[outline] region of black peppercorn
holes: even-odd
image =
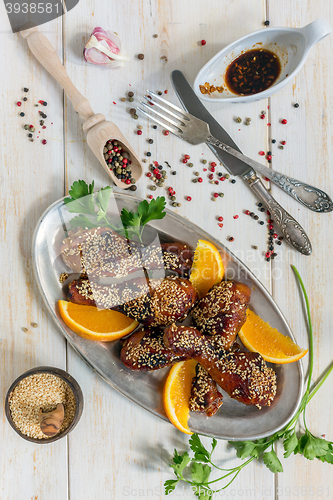
[[[269,151],[268,150],[267,155],[272,155],[272,153],[273,152]]]
[[[26,116],[25,115],[25,113],[21,112],[20,115],[22,117]]]
[[[153,129],[157,129],[157,126],[155,125],[152,126]]]
[[[28,92],[29,90],[29,89],[25,87],[23,90],[24,92]]]
[[[23,100],[24,101],[26,102],[28,100],[27,97],[24,97]]]
[[[172,175],[176,175],[178,173],[176,171],[172,171],[171,173]]]
[[[28,135],[29,138],[33,137],[33,136],[30,132]]]
[[[264,221],[260,221],[259,223],[260,225],[264,225]]]
[[[277,241],[276,244],[280,246],[282,243],[281,241]]]
[[[129,190],[134,191],[138,190],[137,189],[137,186],[135,185],[131,185],[129,188]]]
[[[130,91],[129,93],[128,91],[128,97],[133,97],[134,96],[134,92]]]
[[[254,220],[259,220],[259,218],[256,214],[254,217]]]
[[[149,158],[151,156],[151,152],[147,152],[146,154]]]
[[[268,20],[267,19],[264,23],[265,26],[269,26],[270,25],[270,21]]]
[[[258,207],[262,207],[262,203],[260,201],[258,204]]]
[[[231,183],[235,184],[237,182],[235,181],[237,180],[233,179],[232,178]]]
[[[153,142],[153,139],[149,139],[148,142],[149,144],[153,144],[154,140]]]
[[[43,103],[43,106],[47,106],[47,102],[45,100]]]
[[[144,54],[140,53],[139,55],[138,53],[138,58],[139,60],[143,60],[144,58]]]
[[[273,138],[271,142],[274,144],[276,143],[276,140],[274,139]]]
[[[299,106],[299,103],[295,103],[294,106],[296,108],[300,107]]]

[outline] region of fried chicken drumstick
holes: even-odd
[[[192,379],[191,397],[190,395],[189,406],[190,410],[200,412],[205,414],[209,417],[214,415],[222,404],[223,397],[221,393],[218,391],[216,383],[204,367],[198,363],[196,366],[196,376]]]
[[[94,305],[100,308],[117,310],[146,326],[153,326],[170,325],[174,322],[185,319],[197,300],[197,292],[188,279],[169,276],[161,280],[146,280],[142,278],[126,281],[119,285],[106,286],[87,280],[74,280],[69,286],[68,300],[77,304]]]
[[[244,404],[256,406],[260,409],[263,406],[270,406],[276,394],[276,373],[270,368],[268,368],[265,362],[259,353],[245,352],[229,352],[222,350],[216,351],[213,338],[201,334],[197,329],[190,327],[173,325],[164,330],[164,343],[168,347],[177,355],[195,359],[203,366],[219,386],[232,398]]]
[[[238,333],[246,320],[246,312],[250,299],[251,291],[245,284],[237,282],[227,281],[222,281],[212,287],[208,293],[198,302],[192,312],[194,324],[202,333],[219,337],[220,346],[228,351],[235,341]]]

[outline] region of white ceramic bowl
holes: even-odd
[[[236,102],[252,102],[266,98],[274,94],[291,81],[303,66],[312,46],[321,40],[331,32],[331,27],[325,19],[319,19],[302,28],[267,28],[253,32],[243,37],[224,48],[204,65],[196,77],[194,84],[194,90],[198,97],[203,100],[217,103]],[[274,84],[264,91],[256,94],[243,96],[235,94],[227,88],[225,80],[226,69],[232,61],[245,52],[257,48],[263,48],[271,51],[278,56],[281,64],[281,72]],[[201,93],[199,85],[204,85],[206,81],[213,86],[224,86],[223,93],[214,92],[209,95]]]

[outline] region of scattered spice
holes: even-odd
[[[299,107],[299,103],[295,103],[294,106],[294,108],[298,108]]]
[[[221,94],[224,90],[225,89],[221,86],[215,86],[207,82],[206,81],[204,85],[199,85],[200,90],[202,94],[206,94],[210,95],[212,93],[216,91]]]
[[[61,284],[65,282],[67,279],[69,275],[67,275],[69,274],[64,272],[62,273],[61,273],[59,277],[59,281]]]
[[[167,136],[169,135],[169,131],[168,130],[164,130],[163,133],[166,137]]]
[[[38,324],[34,322],[31,322],[31,326],[34,328],[37,328],[38,326]]]
[[[207,41],[206,43],[206,40],[202,39],[204,40],[200,40],[202,41],[200,42],[202,46],[206,45]]]
[[[229,237],[228,240],[229,242],[233,242],[234,241],[234,237]]]
[[[138,54],[138,58],[139,60],[143,60],[144,59],[144,55],[145,54],[142,53]]]
[[[18,107],[19,107],[23,104],[19,101],[16,103]]]
[[[29,90],[28,88],[24,87],[23,90],[26,94]]]
[[[241,123],[242,121],[241,117],[238,117],[234,120],[238,123]]]
[[[282,119],[281,122],[283,124],[287,124],[287,120],[286,119]]]
[[[22,327],[21,330],[26,333],[27,331],[28,333],[28,328],[24,327]]]
[[[264,23],[265,26],[269,26],[270,25],[270,21],[268,20],[267,19]]]
[[[47,439],[48,437],[41,431],[39,423],[39,414],[40,408],[45,413],[55,410],[58,403],[63,403],[65,410],[65,417],[60,429],[59,434],[67,429],[74,419],[76,411],[76,401],[72,390],[66,382],[59,377],[49,373],[40,373],[26,377],[19,382],[10,395],[9,404],[12,419],[15,425],[20,432],[25,435],[37,439]]]

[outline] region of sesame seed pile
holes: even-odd
[[[47,439],[48,437],[41,431],[38,418],[40,409],[45,413],[55,410],[58,403],[63,403],[65,410],[65,417],[59,432],[59,434],[66,430],[73,421],[76,411],[76,402],[73,392],[67,383],[59,377],[48,373],[39,373],[27,377],[21,380],[14,389],[11,394],[9,402],[9,406],[12,418],[15,425],[20,432],[25,435],[37,439]]]

